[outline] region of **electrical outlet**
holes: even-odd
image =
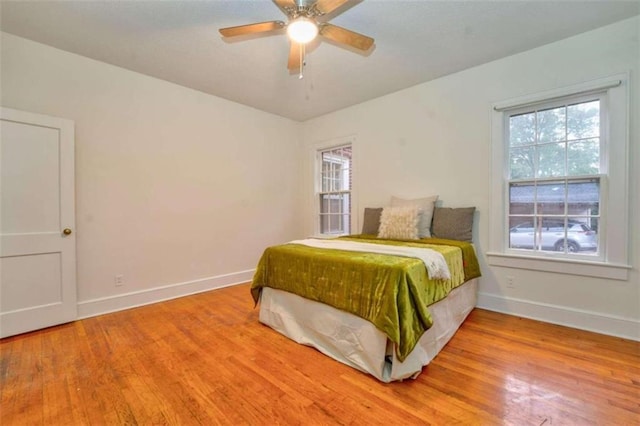
[[[124,279],[123,275],[115,275],[114,279],[115,285],[116,286],[122,286],[124,283]]]
[[[506,283],[507,288],[514,289],[515,287],[515,280],[513,276],[507,276],[507,285]]]

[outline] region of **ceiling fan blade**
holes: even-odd
[[[330,24],[324,24],[320,30],[319,34],[328,39],[338,43],[347,45],[366,52],[374,44],[374,39],[369,37],[346,29],[341,27]]]
[[[297,10],[297,5],[295,1],[293,0],[272,0],[276,5],[285,15],[289,16],[293,13],[290,12]]]
[[[280,29],[285,27],[285,23],[281,21],[270,21],[264,22],[238,26],[218,29],[222,36],[227,37],[231,37],[250,34],[266,32]]]
[[[287,68],[290,70],[296,70],[300,69],[301,61],[301,45],[292,41],[290,43],[290,50],[288,60],[288,64]]]
[[[348,2],[348,0],[318,0],[315,4],[315,8],[319,13],[323,15],[328,14],[332,12]]]

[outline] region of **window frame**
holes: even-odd
[[[629,87],[629,74],[625,73],[601,79],[496,103],[492,105],[491,139],[492,143],[491,164],[491,211],[489,227],[490,234],[487,258],[490,265],[624,280],[628,279],[628,271],[631,267],[628,263],[629,200],[628,191]],[[509,248],[508,210],[509,171],[508,117],[518,111],[544,104],[545,108],[557,101],[563,102],[573,98],[579,99],[601,93],[601,120],[600,173],[600,192],[599,249],[601,253],[596,259],[587,256],[540,252]]]
[[[562,259],[563,258],[590,261],[602,261],[606,260],[605,251],[601,243],[601,234],[606,235],[606,208],[602,209],[602,200],[607,200],[606,183],[608,174],[607,149],[609,145],[607,140],[608,134],[608,107],[606,91],[595,91],[590,93],[564,96],[548,101],[542,101],[519,107],[505,108],[503,112],[504,158],[505,173],[507,177],[504,187],[504,215],[506,219],[506,227],[504,246],[505,253],[516,255],[520,254]],[[582,103],[590,100],[598,100],[600,104],[599,113],[600,132],[599,137],[599,173],[586,175],[570,175],[566,173],[560,176],[547,177],[513,178],[509,176],[510,168],[510,118],[521,114],[551,109],[572,104]],[[598,242],[598,252],[594,255],[582,253],[557,252],[553,251],[519,248],[511,248],[509,218],[518,216],[510,213],[510,194],[511,184],[519,185],[529,183],[533,185],[564,181],[567,184],[590,179],[597,179],[599,187]],[[567,212],[565,207],[565,212],[562,216],[557,215],[558,219],[569,220],[572,215]],[[542,216],[536,214],[532,219]],[[552,142],[546,142],[540,145],[550,144]],[[563,140],[565,144],[571,142]],[[533,146],[539,145],[534,142]]]
[[[356,208],[354,198],[354,169],[355,137],[346,137],[317,144],[313,147],[313,162],[314,166],[313,183],[313,194],[314,200],[313,204],[314,226],[314,235],[319,237],[330,238],[350,234],[355,225]],[[350,171],[351,175],[351,187],[349,190],[329,191],[329,193],[343,194],[348,192],[350,201],[350,212],[346,213],[349,217],[348,222],[349,228],[347,232],[339,233],[321,233],[321,210],[320,195],[328,191],[322,191],[322,153],[344,147],[351,147]]]

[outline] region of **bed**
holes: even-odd
[[[415,378],[446,344],[476,304],[477,283],[480,272],[472,243],[438,238],[402,239],[379,238],[375,235],[354,235],[330,240],[302,240],[267,248],[260,260],[251,288],[253,298],[260,306],[259,321],[296,342],[314,347],[329,357],[371,375],[383,382]]]

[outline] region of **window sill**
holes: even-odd
[[[583,276],[603,278],[628,281],[628,272],[631,266],[627,265],[602,262],[589,261],[570,259],[555,259],[497,252],[486,252],[489,265],[496,266],[540,271]]]

